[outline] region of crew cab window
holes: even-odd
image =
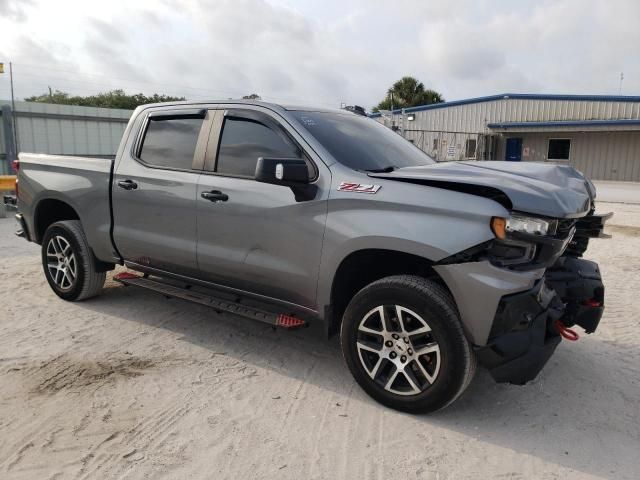
[[[256,165],[258,157],[289,158],[301,158],[301,152],[297,145],[287,138],[285,133],[276,131],[261,123],[254,120],[232,117],[226,117],[224,124],[221,137],[216,170],[218,173],[236,176],[240,176],[254,178]]]
[[[147,127],[140,151],[139,157],[143,162],[155,166],[182,169],[191,169],[198,136],[203,122],[202,118],[184,118],[158,119],[150,118]]]

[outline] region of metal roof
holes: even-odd
[[[488,102],[505,99],[542,100],[569,101],[598,101],[621,102],[640,102],[640,96],[601,95],[578,95],[556,94],[527,94],[505,93],[503,94],[493,95],[453,101],[410,107],[404,109],[405,113],[444,108],[470,104]],[[394,109],[392,113],[401,113],[403,109]],[[370,117],[377,117],[381,115],[380,113],[372,113]]]
[[[556,121],[522,122],[504,122],[488,123],[487,127],[491,129],[502,129],[527,128],[567,127],[586,127],[609,126],[617,126],[640,125],[640,119],[614,119],[610,120],[578,120]]]

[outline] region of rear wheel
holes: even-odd
[[[416,276],[402,275],[383,278],[367,286],[352,299],[344,315],[341,330],[341,344],[345,359],[356,380],[365,391],[375,399],[391,408],[411,412],[429,412],[445,407],[459,397],[470,382],[475,371],[475,357],[463,332],[455,304],[447,291],[435,282]]]
[[[53,223],[45,232],[42,243],[42,260],[44,272],[48,282],[53,291],[60,297],[66,300],[74,301],[86,299],[96,295],[100,292],[105,282],[106,272],[96,272],[96,263],[79,220],[69,220]]]

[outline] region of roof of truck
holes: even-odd
[[[290,111],[305,111],[343,113],[353,113],[343,109],[312,106],[290,105],[258,100],[244,99],[228,99],[226,100],[192,100],[173,102],[164,102],[144,105],[145,108],[152,107],[164,107],[182,105],[204,105],[227,104],[241,104],[262,106],[273,109],[280,109]]]

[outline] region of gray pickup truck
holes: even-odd
[[[598,326],[604,307],[604,289],[597,264],[581,258],[591,237],[601,237],[606,216],[594,214],[594,185],[570,166],[490,161],[438,163],[397,134],[373,120],[349,111],[278,106],[259,101],[155,104],[137,108],[128,124],[115,160],[22,153],[19,157],[17,205],[18,234],[41,245],[44,274],[53,291],[64,300],[81,301],[100,293],[107,272],[122,264],[130,270],[113,276],[116,280],[285,328],[297,328],[317,321],[328,335],[339,334],[345,361],[360,387],[381,403],[403,411],[426,412],[447,406],[463,392],[473,376],[477,362],[489,369],[496,381],[522,384],[537,376],[561,340],[575,334],[569,327],[579,325],[590,334]]]

